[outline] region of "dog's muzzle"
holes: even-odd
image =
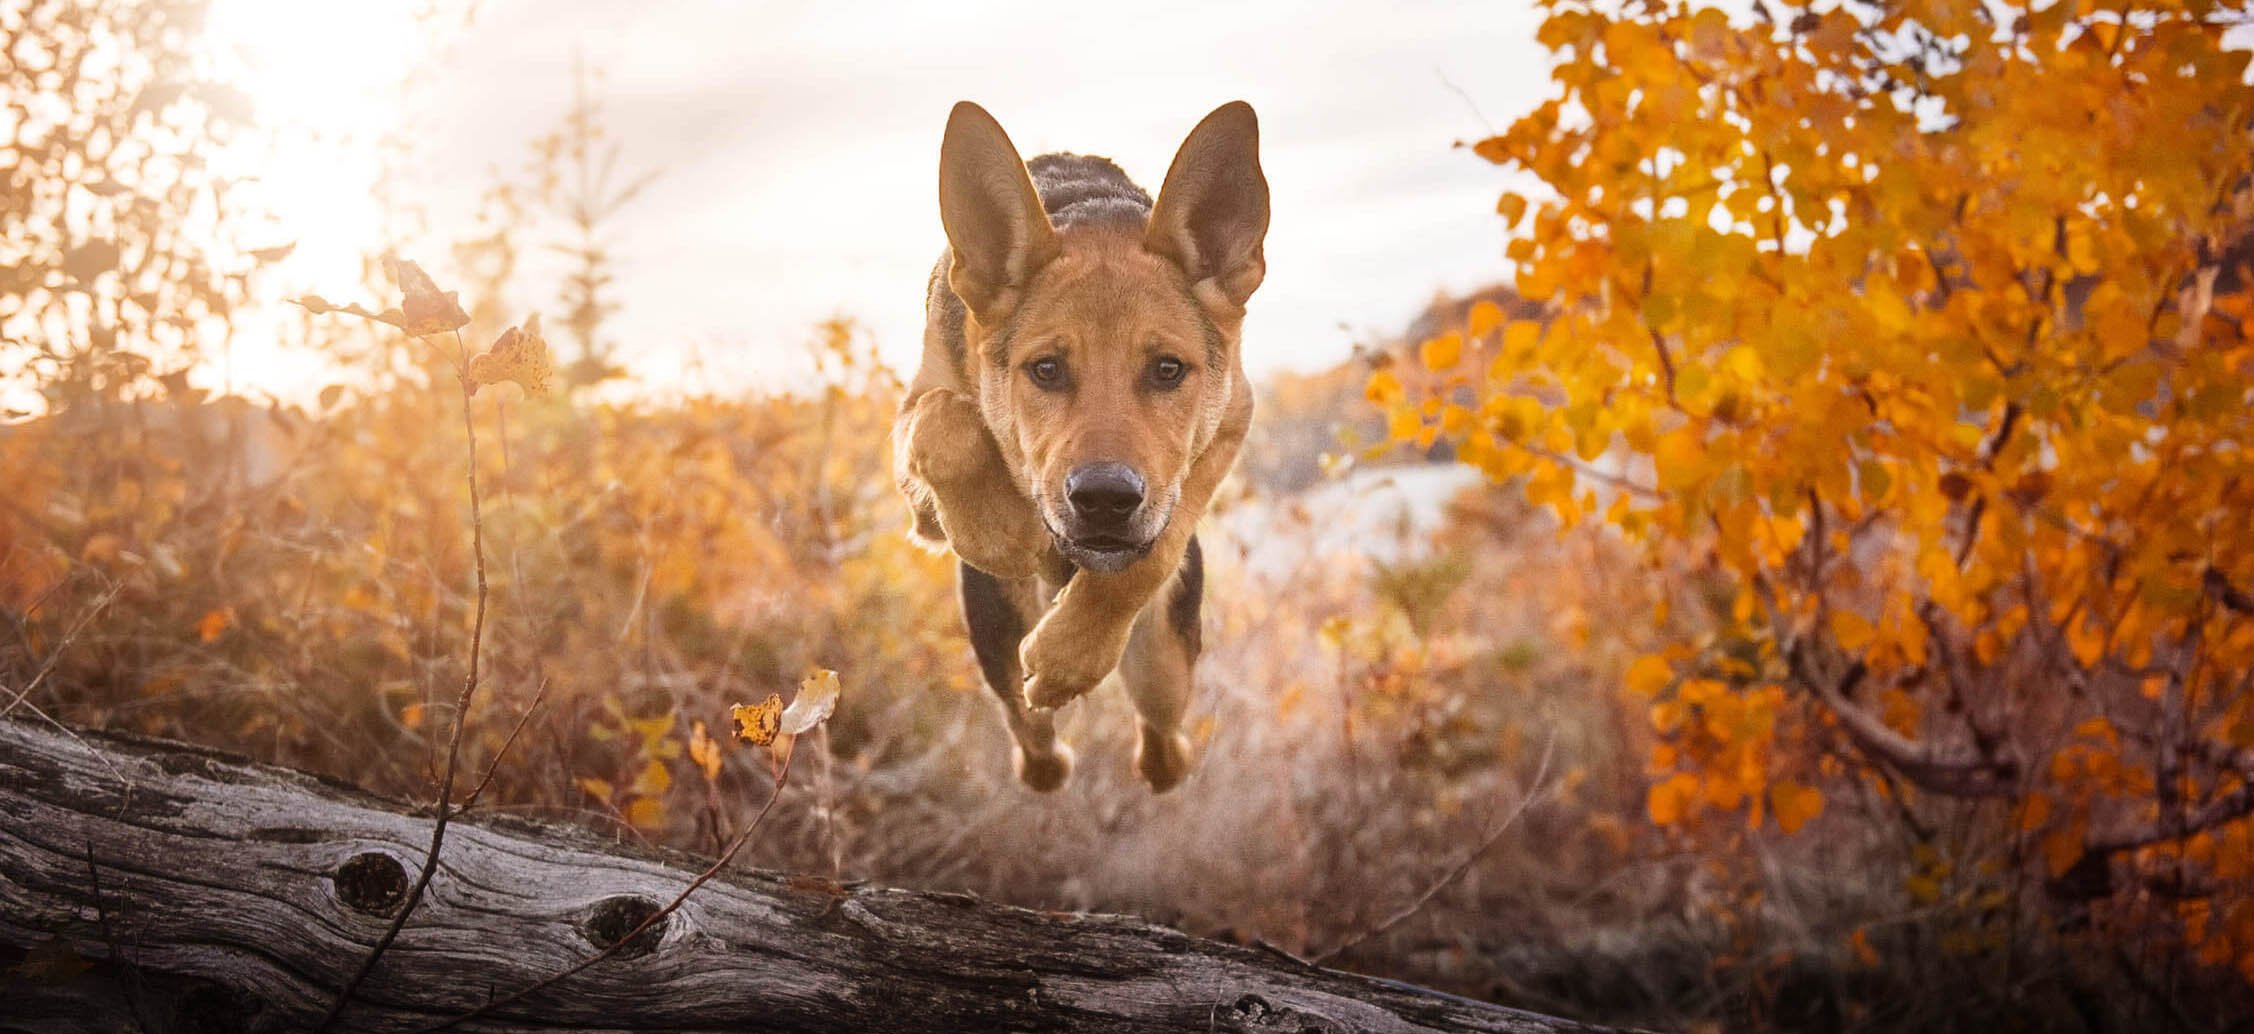
[[[1144,479],[1132,467],[1114,461],[1086,464],[1071,471],[1065,480],[1062,521],[1051,521],[1051,530],[1063,555],[1080,568],[1102,572],[1122,570],[1149,552],[1166,520],[1152,512]]]

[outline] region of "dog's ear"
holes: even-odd
[[[1214,110],[1193,129],[1170,166],[1149,223],[1145,247],[1172,260],[1183,269],[1203,299],[1206,281],[1231,305],[1241,308],[1265,277],[1263,243],[1269,220],[1269,192],[1258,157],[1258,122],[1252,106],[1237,100]]]
[[[939,197],[942,220],[953,252],[949,284],[981,322],[995,320],[1014,306],[1017,293],[1039,269],[1058,253],[1055,235],[1020,156],[999,123],[979,105],[964,100],[954,107],[945,130],[939,172]]]

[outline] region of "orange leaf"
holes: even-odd
[[[1698,791],[1698,780],[1687,773],[1677,773],[1666,780],[1651,787],[1647,796],[1647,809],[1653,824],[1663,827],[1679,824],[1687,814],[1688,807]]]
[[[632,800],[624,810],[626,821],[639,829],[653,830],[663,826],[666,820],[666,811],[661,801],[655,798],[643,797]]]
[[[2040,828],[2049,821],[2052,809],[2050,796],[2040,793],[2029,793],[2023,801],[2017,827],[2023,832],[2032,832]]]
[[[692,723],[689,756],[709,782],[719,777],[723,759],[717,742],[708,735],[705,723],[698,721]]]
[[[1791,780],[1781,780],[1771,786],[1769,792],[1770,806],[1779,827],[1787,834],[1794,834],[1809,821],[1820,815],[1824,808],[1824,799],[1820,790]]]
[[[1424,341],[1420,348],[1420,360],[1428,370],[1438,371],[1451,368],[1460,361],[1464,343],[1463,334],[1452,331]]]
[[[1865,968],[1876,968],[1880,963],[1880,958],[1870,941],[1866,928],[1858,926],[1849,936],[1849,946],[1859,964]]]
[[[1653,654],[1638,658],[1627,670],[1624,681],[1628,689],[1642,696],[1654,696],[1662,690],[1673,680],[1673,670],[1668,661],[1661,655]]]
[[[1840,649],[1853,653],[1859,653],[1872,642],[1875,632],[1872,622],[1861,614],[1845,609],[1837,609],[1830,612],[1830,630]]]
[[[2049,875],[2053,878],[2061,877],[2083,856],[2083,823],[2076,822],[2064,825],[2044,837],[2040,845]]]

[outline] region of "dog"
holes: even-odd
[[[1139,713],[1136,770],[1156,793],[1171,789],[1189,773],[1191,746],[1181,727],[1199,651],[1203,566],[1194,528],[1240,451],[1254,406],[1238,348],[1246,302],[1262,282],[1269,204],[1253,108],[1239,100],[1214,110],[1193,129],[1173,159],[1155,202],[1108,159],[1057,152],[1025,161],[994,117],[966,100],[952,110],[941,147],[938,200],[948,246],[929,279],[923,357],[894,424],[895,476],[912,512],[914,537],[957,556],[963,616],[983,679],[999,697],[1014,743],[1015,774],[1035,791],[1053,791],[1069,776],[1074,754],[1055,734],[1054,712],[1117,670]]]

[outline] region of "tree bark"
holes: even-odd
[[[281,1031],[310,1027],[385,927],[428,843],[430,819],[341,784],[184,745],[0,720],[0,1031]],[[857,886],[740,871],[711,881],[649,934],[580,974],[457,1026],[459,1030],[1040,1031],[1560,1032],[1592,1028],[1410,986],[1310,966],[1277,953],[1208,941],[1132,917],[1038,912],[951,894]],[[453,826],[428,896],[340,1019],[336,1030],[402,1031],[426,1028],[537,982],[598,952],[682,891],[695,869],[567,826],[473,814]]]

